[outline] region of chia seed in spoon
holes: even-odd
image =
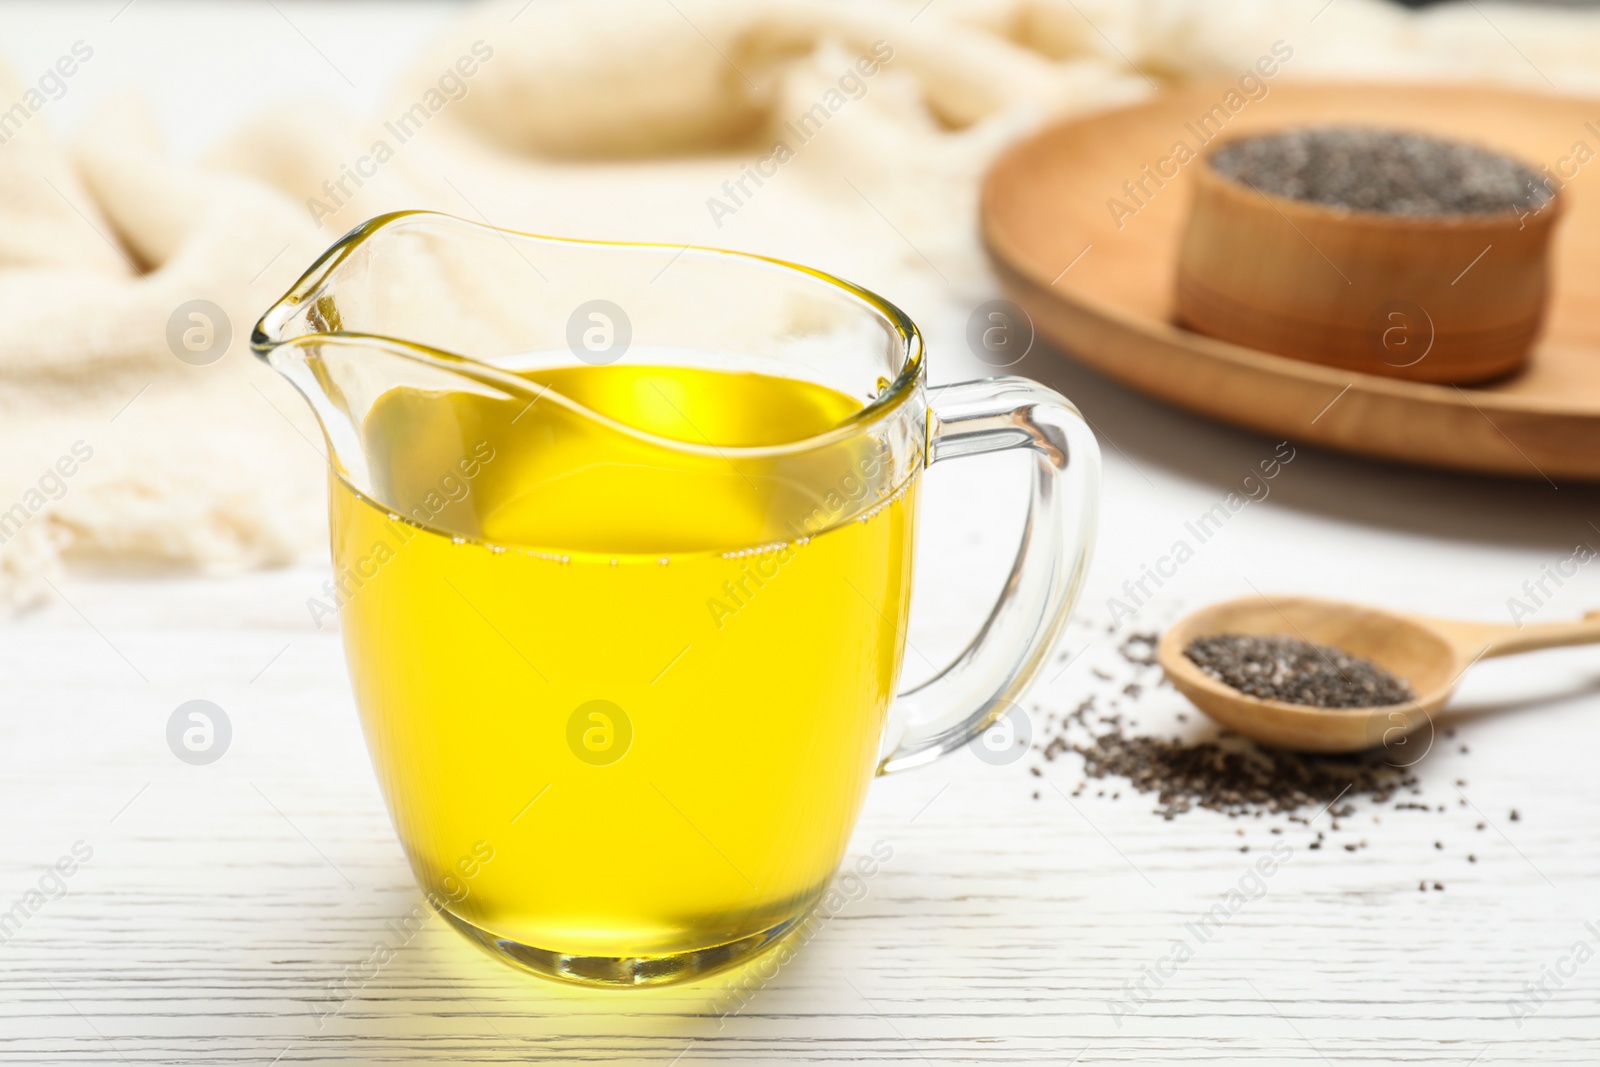
[[[1211,157],[1211,167],[1223,176],[1269,194],[1353,210],[1416,216],[1467,215],[1536,210],[1553,197],[1545,178],[1513,159],[1472,145],[1407,132],[1357,127],[1312,127],[1239,140],[1222,147]]]
[[[1186,647],[1185,656],[1209,676],[1242,693],[1261,699],[1325,708],[1346,708],[1395,705],[1416,698],[1409,684],[1373,662],[1338,649],[1290,637],[1224,634],[1197,638]]]

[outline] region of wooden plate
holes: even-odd
[[[1240,426],[1362,454],[1448,468],[1539,479],[1600,480],[1600,184],[1600,102],[1477,87],[1269,82],[1270,93],[1230,114],[1224,105],[1231,85],[1189,88],[1136,106],[1054,126],[1015,146],[997,161],[983,184],[981,213],[984,238],[1009,296],[1030,314],[1038,330],[1073,357],[1145,393]],[[1472,388],[1406,382],[1309,364],[1197,335],[1173,325],[1171,310],[1177,251],[1197,162],[1177,165],[1174,145],[1200,148],[1199,118],[1210,113],[1213,134],[1315,123],[1359,123],[1411,129],[1478,143],[1513,154],[1565,181],[1567,210],[1553,245],[1555,290],[1547,326],[1529,370],[1509,380]],[[1144,190],[1131,197],[1124,182],[1144,183]]]

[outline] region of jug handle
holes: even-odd
[[[925,764],[965,745],[993,725],[1037,674],[1065,623],[1085,579],[1096,530],[1100,471],[1100,450],[1088,424],[1067,398],[1031,380],[1000,376],[930,389],[926,463],[1021,448],[1034,453],[1029,507],[1018,552],[998,601],[968,647],[937,676],[898,696],[890,713],[890,738],[877,770],[881,775]]]

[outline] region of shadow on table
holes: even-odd
[[[1351,456],[1294,441],[1297,452],[1292,475],[1275,481],[1271,500],[1305,512],[1442,539],[1564,551],[1585,540],[1600,547],[1600,511],[1600,487],[1556,480],[1557,489],[1531,469],[1527,480],[1449,472]],[[1224,491],[1233,489],[1261,458],[1271,456],[1277,439],[1213,421],[1144,396],[1072,360],[1041,342],[1021,364],[1009,370],[1043,382],[1069,396],[1091,421],[1107,455],[1120,455],[1137,468],[1165,469]]]

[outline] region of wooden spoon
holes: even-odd
[[[1452,695],[1466,669],[1481,659],[1561,646],[1600,643],[1600,610],[1580,621],[1517,625],[1435,619],[1317,598],[1253,596],[1213,605],[1188,615],[1168,630],[1159,644],[1158,659],[1168,679],[1201,710],[1226,727],[1270,746],[1313,752],[1353,752],[1399,742],[1419,726],[1430,724]],[[1195,638],[1224,634],[1296,637],[1371,660],[1409,683],[1417,696],[1414,701],[1390,706],[1332,709],[1259,699],[1240,692],[1209,676],[1184,655],[1184,650]]]

